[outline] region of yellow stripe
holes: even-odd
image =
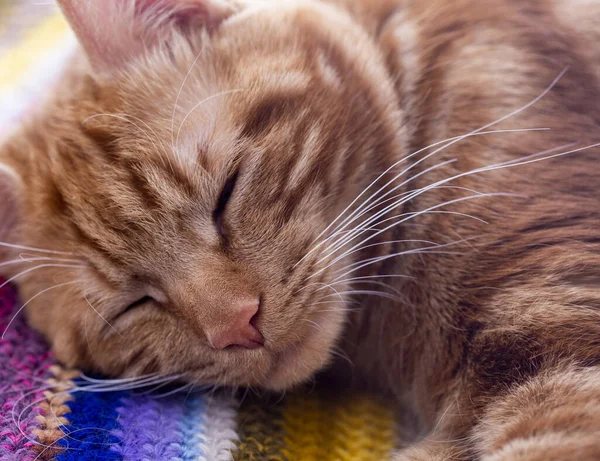
[[[69,28],[66,22],[60,13],[56,13],[44,20],[39,25],[27,32],[22,41],[12,48],[7,49],[0,58],[0,90],[7,90],[13,87],[25,79],[29,70],[42,58],[45,53],[54,48],[64,39]]]
[[[365,396],[347,395],[339,398],[323,394],[314,396],[291,396],[284,407],[285,453],[289,461],[383,461],[388,460],[395,441],[394,429],[395,425],[393,413],[384,406]]]

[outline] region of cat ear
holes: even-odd
[[[238,10],[240,6],[239,0],[58,0],[59,5],[85,51],[94,69],[101,72],[117,69],[165,38],[176,29],[183,30],[200,29],[213,30],[222,22]]]
[[[17,225],[19,193],[21,186],[21,181],[17,174],[12,168],[0,163],[0,241],[4,241],[8,233]]]

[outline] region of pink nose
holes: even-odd
[[[257,328],[252,324],[253,319],[258,311],[259,307],[258,303],[247,304],[239,308],[237,312],[227,321],[228,324],[219,327],[208,333],[208,338],[211,345],[217,349],[224,349],[229,346],[239,346],[248,349],[256,349],[264,346],[264,338]]]

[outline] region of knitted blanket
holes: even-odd
[[[335,395],[319,389],[274,400],[249,394],[232,395],[226,391],[201,393],[183,391],[175,393],[161,379],[151,378],[141,383],[124,380],[105,380],[80,375],[77,371],[61,369],[42,339],[28,327],[20,309],[23,303],[11,287],[0,281],[0,399],[0,461],[71,460],[189,461],[193,460],[338,461],[384,461],[394,445],[394,420],[391,411],[371,396],[357,395]],[[0,0],[0,134],[18,120],[22,113],[40,97],[49,86],[49,81],[56,76],[75,39],[51,2],[27,0],[9,2]]]

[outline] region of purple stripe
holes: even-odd
[[[16,313],[18,305],[16,295],[12,289],[6,287],[0,290],[0,336],[5,332],[4,339],[0,339],[0,420],[0,459],[4,461],[32,461],[37,455],[33,448],[36,444],[34,440],[34,431],[40,427],[35,417],[43,413],[37,403],[43,399],[42,391],[51,375],[49,368],[55,363],[42,338],[27,326],[21,312],[5,333],[9,322]],[[13,420],[20,417],[20,427]]]
[[[114,430],[113,434],[120,438],[122,443],[112,448],[122,455],[124,461],[182,461],[184,443],[184,438],[180,422],[185,416],[185,406],[182,398],[173,398],[153,399],[147,396],[134,396],[122,399],[122,405],[118,408],[120,429]]]

